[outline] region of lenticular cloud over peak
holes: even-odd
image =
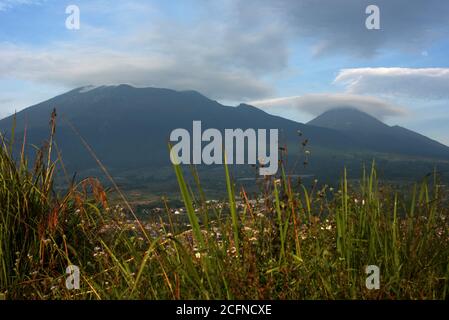
[[[326,111],[333,109],[350,107],[370,114],[380,119],[392,116],[400,116],[406,114],[406,112],[404,108],[395,104],[379,98],[368,96],[342,93],[337,94],[329,93],[324,93],[320,94],[308,94],[300,96],[283,97],[279,98],[261,100],[249,102],[251,104],[263,109],[286,108],[295,109],[316,116]]]

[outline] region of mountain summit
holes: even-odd
[[[308,123],[310,125],[321,127],[329,128],[342,131],[368,131],[373,132],[383,130],[385,130],[388,126],[376,118],[368,114],[353,108],[345,107],[337,108],[325,112]]]

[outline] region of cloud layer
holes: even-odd
[[[334,81],[335,84],[343,85],[348,93],[365,94],[374,94],[396,96],[402,96],[410,98],[433,99],[449,99],[449,68],[356,68],[354,69],[342,69]]]
[[[100,47],[92,47],[80,48],[69,45],[55,46],[50,49],[30,50],[5,44],[0,44],[0,76],[26,80],[38,83],[45,83],[59,85],[64,85],[71,88],[90,84],[95,85],[127,83],[139,86],[147,86],[166,87],[176,89],[193,89],[215,98],[246,99],[263,96],[272,92],[270,87],[265,83],[257,79],[254,74],[243,69],[225,71],[213,62],[207,63],[202,63],[189,56],[180,57],[175,54],[171,55],[152,53],[130,53],[117,50],[106,50]]]
[[[382,49],[397,50],[403,52],[419,52],[428,45],[440,39],[447,39],[448,33],[448,23],[449,1],[441,0],[378,0],[374,1],[370,0],[280,0],[276,1],[266,0],[247,0],[238,4],[243,8],[242,12],[258,16],[267,16],[266,12],[271,12],[270,18],[283,21],[289,34],[297,39],[307,39],[313,46],[315,54],[319,56],[340,53],[349,54],[353,56],[370,57],[380,53]],[[365,12],[367,5],[376,4],[380,9],[380,24],[381,30],[366,30],[365,21],[368,16]]]
[[[0,42],[0,79],[16,79],[73,88],[77,86],[128,83],[140,86],[151,86],[197,90],[215,99],[242,101],[272,95],[274,90],[270,78],[287,69],[289,56],[287,41],[280,26],[274,22],[256,23],[250,26],[242,24],[233,5],[224,4],[211,8],[211,14],[219,18],[215,20],[199,9],[190,17],[191,21],[183,21],[169,12],[159,11],[146,3],[131,1],[119,3],[113,7],[100,1],[80,3],[81,15],[81,30],[77,32],[66,32],[67,40],[52,41],[41,45],[30,45],[16,43]],[[113,24],[105,28],[101,24],[91,25],[82,17],[99,14],[100,11],[121,27],[116,29]]]
[[[328,110],[338,108],[351,107],[375,116],[379,119],[383,119],[386,117],[404,115],[406,112],[404,108],[380,99],[373,97],[349,94],[309,94],[301,96],[286,97],[253,101],[249,103],[260,108],[268,110],[276,108],[288,108],[307,113],[312,115],[317,116]]]
[[[39,5],[45,2],[47,0],[0,0],[0,11],[4,11],[13,8],[14,6],[23,5]]]
[[[335,0],[331,1],[317,0],[276,1],[258,0],[233,0],[207,3],[194,1],[185,6],[189,11],[184,20],[169,10],[157,8],[145,2],[133,0],[124,1],[111,6],[108,2],[79,0],[82,22],[80,32],[64,34],[68,40],[53,41],[40,46],[35,45],[0,43],[0,78],[19,79],[70,87],[91,84],[131,83],[136,85],[170,87],[176,89],[195,89],[213,98],[238,101],[260,99],[273,95],[276,88],[273,79],[290,69],[291,43],[299,44],[319,55],[330,55],[341,53],[366,57],[374,55],[384,48],[403,50],[421,50],[424,45],[448,35],[447,29],[449,2],[440,0],[415,1],[399,0],[377,0],[376,4],[381,8],[381,31],[373,32],[365,28],[365,8],[372,1]],[[0,0],[0,7],[6,8],[20,4],[42,3],[43,0]],[[368,88],[361,82],[349,88],[350,92],[365,92]],[[109,22],[106,28],[101,22],[84,19],[101,14]],[[346,71],[336,82],[346,80],[350,75]],[[405,32],[410,36],[404,37]]]

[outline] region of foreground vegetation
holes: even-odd
[[[7,299],[446,299],[449,292],[449,263],[448,192],[441,189],[436,173],[406,190],[398,190],[377,180],[375,168],[367,170],[359,182],[350,184],[343,172],[341,184],[335,188],[315,184],[306,186],[282,173],[277,177],[266,178],[258,194],[251,195],[235,186],[226,167],[227,199],[219,202],[207,201],[201,187],[200,179],[192,169],[195,185],[187,186],[181,166],[174,166],[184,207],[180,215],[167,204],[162,213],[167,219],[149,223],[138,219],[122,194],[122,205],[109,205],[107,193],[95,178],[72,183],[66,192],[57,194],[53,186],[55,169],[63,163],[51,160],[53,145],[52,137],[46,147],[39,150],[31,165],[23,153],[15,160],[12,140],[2,138],[0,152],[0,298]],[[368,290],[365,285],[367,264],[380,267],[380,290]],[[80,268],[80,290],[66,289],[66,267],[73,264]]]

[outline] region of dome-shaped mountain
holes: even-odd
[[[435,157],[449,159],[448,151],[448,147],[438,142],[410,130],[397,126],[389,126],[372,116],[368,114],[353,108],[335,108],[324,113],[308,123],[308,125],[332,129],[350,135],[351,139],[371,150],[377,152],[383,152],[426,157]]]
[[[368,114],[354,108],[340,107],[325,112],[308,123],[310,125],[346,131],[379,131],[388,128],[388,126],[376,118]]]

